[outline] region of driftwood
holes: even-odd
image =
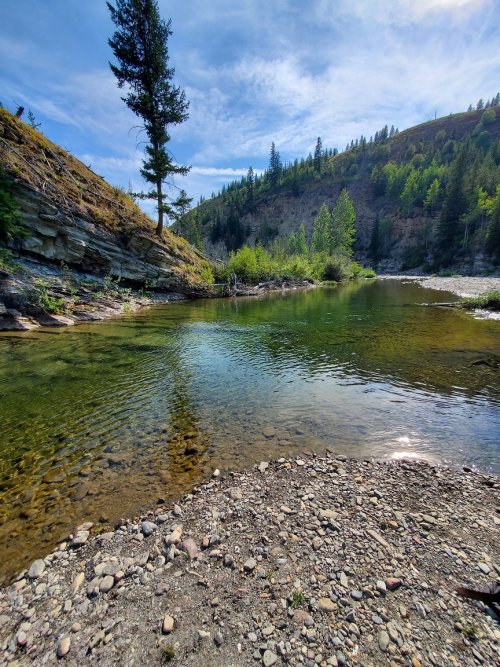
[[[485,604],[494,610],[496,614],[500,614],[500,583],[497,581],[489,584],[490,585],[485,586],[483,590],[478,590],[462,587],[456,589],[457,594],[462,597],[483,602]]]

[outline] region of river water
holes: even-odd
[[[132,515],[186,492],[216,468],[238,468],[274,457],[330,447],[346,455],[373,458],[415,457],[454,465],[470,465],[495,473],[500,473],[500,321],[479,321],[464,312],[420,304],[453,300],[453,296],[397,281],[375,281],[253,298],[207,300],[172,304],[135,313],[118,320],[66,329],[0,335],[0,578],[10,576],[35,558],[45,554],[79,522],[89,519],[108,527],[121,516]]]

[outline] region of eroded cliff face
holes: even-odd
[[[19,208],[18,231],[7,243],[13,260],[0,271],[0,329],[23,329],[42,324],[66,325],[82,319],[97,319],[142,305],[154,299],[169,300],[173,297],[211,295],[209,264],[184,238],[166,228],[161,238],[154,233],[155,224],[121,188],[112,187],[79,160],[19,119],[0,108],[0,169]],[[142,291],[131,298],[129,288]]]
[[[193,263],[191,276],[185,257],[140,230],[114,233],[90,221],[63,211],[51,203],[48,197],[18,183],[13,191],[21,209],[20,227],[27,233],[25,237],[19,238],[10,244],[15,255],[43,262],[62,263],[87,273],[111,277],[125,284],[140,288],[146,285],[151,289],[165,292],[172,291],[188,294],[196,294],[201,286],[195,281],[197,265]]]

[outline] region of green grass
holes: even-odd
[[[295,590],[292,594],[290,602],[290,606],[295,609],[300,607],[307,602],[307,599],[303,592]]]
[[[468,309],[485,309],[497,311],[500,311],[500,290],[493,290],[474,297],[465,297],[460,300],[461,307]]]
[[[175,650],[172,644],[164,644],[161,646],[162,656],[162,662],[165,663],[171,662],[175,657]]]
[[[462,630],[462,633],[468,640],[473,642],[478,640],[479,634],[477,625],[473,623],[469,624],[464,626]]]

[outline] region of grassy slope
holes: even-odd
[[[168,252],[180,258],[186,264],[178,269],[190,283],[199,281],[198,272],[206,264],[186,240],[165,229],[161,239],[154,234],[155,223],[121,190],[110,185],[79,160],[23,121],[17,118],[4,109],[0,109],[0,164],[11,177],[21,184],[44,193],[55,204],[67,212],[87,220],[113,233],[120,234],[141,233],[162,244]]]

